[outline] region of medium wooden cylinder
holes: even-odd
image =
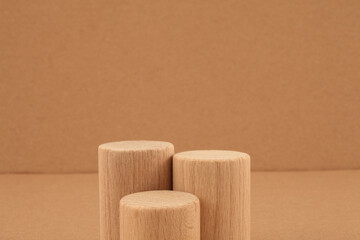
[[[250,240],[250,158],[248,154],[232,151],[207,150],[201,151],[193,151],[178,153],[173,156],[173,189],[177,191],[182,191],[191,193],[195,195],[199,198],[201,206],[201,240],[223,240],[227,239],[240,240]]]
[[[131,193],[150,190],[162,190],[171,189],[171,166],[172,156],[174,152],[174,147],[171,143],[155,141],[124,141],[120,142],[107,143],[100,145],[98,151],[99,177],[100,207],[100,240],[120,240],[119,219],[119,202],[122,197]]]
[[[141,192],[128,195],[121,199],[120,204],[120,240],[200,240],[200,207],[198,198],[190,193],[171,191],[150,191],[146,192]]]

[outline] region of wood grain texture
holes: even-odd
[[[119,229],[119,202],[122,197],[131,193],[150,190],[164,190],[171,189],[171,161],[174,151],[174,147],[171,143],[155,141],[124,141],[122,142],[108,143],[99,146],[98,152],[99,162],[99,180],[100,202],[100,240],[118,240],[120,236]]]
[[[199,199],[192,194],[188,193],[173,191],[147,191],[128,195],[121,199],[120,204],[120,240],[200,240],[200,208]]]
[[[225,151],[213,150],[205,151],[192,151],[175,154],[173,159],[173,186],[174,190],[192,193],[200,198],[201,210],[201,240],[250,240],[250,158],[248,154],[232,151]]]

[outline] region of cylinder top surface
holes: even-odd
[[[103,144],[99,146],[99,149],[104,149],[114,151],[134,151],[149,150],[160,149],[173,148],[173,144],[172,144],[168,142],[158,141],[153,141],[141,140],[139,141],[128,141],[112,142]]]
[[[189,151],[178,153],[174,155],[174,158],[180,159],[193,160],[229,160],[246,159],[250,159],[250,157],[248,154],[236,151],[220,150],[197,150],[193,151]]]
[[[128,195],[122,198],[120,202],[123,205],[136,207],[155,208],[170,208],[186,206],[199,201],[195,195],[189,193],[174,191],[169,191],[163,190],[165,191],[154,191],[140,192]]]

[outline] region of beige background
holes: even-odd
[[[167,1],[81,1],[77,0],[31,1],[2,0],[0,6],[0,172],[97,172],[97,146],[104,142],[132,139],[166,140],[175,144],[176,151],[199,149],[229,149],[247,152],[252,156],[253,170],[324,169],[360,168],[360,2],[347,0],[296,1]]]

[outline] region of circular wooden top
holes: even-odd
[[[194,150],[196,151],[191,151],[181,152],[174,155],[174,159],[189,160],[209,161],[209,160],[213,161],[234,160],[250,160],[250,156],[248,154],[240,152],[235,151],[221,150]]]
[[[140,192],[128,195],[122,198],[120,202],[121,205],[129,207],[142,208],[142,207],[147,208],[170,208],[185,207],[190,204],[199,203],[199,199],[194,195],[189,193],[175,191],[163,190],[161,191],[152,191]]]
[[[141,140],[137,141],[128,141],[112,142],[103,144],[99,146],[99,149],[115,151],[135,151],[150,150],[174,148],[173,144],[168,142],[158,141],[154,141]]]

